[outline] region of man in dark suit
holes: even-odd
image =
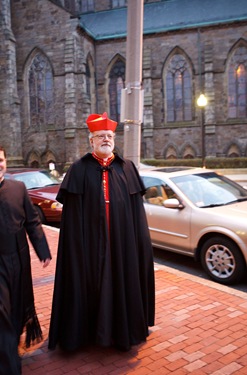
[[[34,302],[29,248],[26,234],[28,234],[30,240],[38,256],[44,267],[48,266],[51,256],[47,241],[40,222],[39,217],[30,199],[26,188],[23,182],[12,180],[8,180],[4,178],[7,165],[5,149],[0,146],[0,375],[17,375],[21,374],[21,362],[18,352],[18,346],[21,335],[24,329],[26,332],[26,346],[28,347],[31,343],[42,339],[42,334],[35,309]]]

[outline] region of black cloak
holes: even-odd
[[[131,346],[146,340],[148,333],[148,326],[154,326],[154,279],[153,252],[142,198],[145,188],[136,168],[131,161],[122,159],[116,153],[115,158],[109,167],[110,219],[110,237],[108,231],[104,198],[102,186],[102,168],[96,159],[91,154],[87,154],[72,165],[68,171],[61,186],[57,198],[63,205],[63,209],[58,250],[52,310],[49,337],[49,348],[54,349],[58,343],[64,350],[74,350],[82,346],[93,344],[104,346],[113,345],[127,351]]]

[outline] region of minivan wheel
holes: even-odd
[[[235,283],[243,278],[246,268],[244,259],[239,249],[235,243],[230,239],[218,236],[219,237],[213,237],[207,240],[203,245],[201,251],[201,263],[207,274],[214,280],[222,284],[231,284]]]

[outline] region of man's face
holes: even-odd
[[[101,158],[106,158],[110,157],[114,148],[115,143],[114,141],[115,135],[113,131],[109,130],[104,130],[106,131],[94,131],[93,136],[90,141],[92,147],[95,154]]]
[[[4,175],[6,171],[7,166],[6,161],[6,159],[4,155],[4,152],[0,150],[0,183],[3,179]]]

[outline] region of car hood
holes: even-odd
[[[29,194],[37,197],[38,196],[46,199],[55,200],[59,190],[60,186],[61,185],[53,185],[55,186],[50,186],[34,189],[30,189],[28,190]]]
[[[247,201],[242,201],[244,202],[239,202],[230,204],[223,206],[201,209],[203,210],[207,210],[207,212],[210,212],[212,210],[213,213],[223,217],[228,216],[228,217],[237,218],[242,220],[242,219],[246,220],[247,210]]]

